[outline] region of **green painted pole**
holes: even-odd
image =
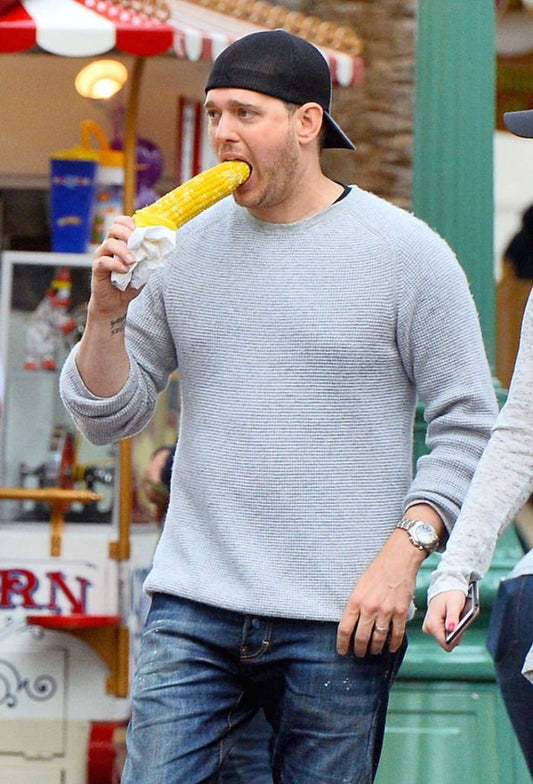
[[[413,190],[413,211],[437,230],[452,246],[466,272],[479,313],[489,360],[494,365],[495,337],[495,306],[493,220],[493,148],[495,97],[495,0],[419,0],[416,63],[416,81]]]

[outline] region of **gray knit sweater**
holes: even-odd
[[[74,350],[64,366],[61,382],[62,397],[79,427],[95,443],[108,443],[138,432],[147,423],[170,372],[180,366],[182,411],[167,519],[146,584],[147,590],[168,592],[236,611],[319,620],[338,620],[355,582],[381,547],[407,506],[422,500],[437,508],[448,526],[452,526],[496,415],[496,402],[474,305],[462,270],[447,245],[420,220],[355,186],[346,198],[310,218],[291,224],[262,223],[227,198],[179,230],[177,250],[129,308],[127,336],[131,373],[122,391],[110,399],[97,399],[86,390],[76,370]],[[425,404],[431,455],[422,458],[412,479],[412,434],[417,393]]]

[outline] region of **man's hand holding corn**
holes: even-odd
[[[137,211],[133,217],[123,216],[117,217],[111,227],[106,238],[96,251],[92,279],[92,291],[88,309],[87,326],[79,347],[76,361],[82,378],[92,393],[104,397],[112,396],[122,388],[127,379],[129,371],[129,362],[124,343],[124,332],[128,305],[139,293],[142,286],[128,285],[132,270],[139,262],[138,254],[128,245],[135,231],[155,226],[172,234],[183,224],[213,204],[231,193],[249,177],[250,167],[242,161],[226,161],[198,175],[159,199],[155,203]],[[101,363],[102,355],[106,355],[107,363]]]

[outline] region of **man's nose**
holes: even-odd
[[[215,130],[215,135],[218,140],[224,140],[228,139],[234,140],[237,136],[236,123],[235,125],[234,118],[228,113],[222,113],[219,118]]]

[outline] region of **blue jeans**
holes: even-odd
[[[372,784],[382,745],[389,691],[405,651],[406,642],[399,652],[361,658],[335,653],[336,623],[249,616],[162,594],[154,595],[143,637],[133,686],[132,715],[128,732],[128,754],[121,784],[214,784],[240,729],[262,708],[276,735],[273,757],[273,781],[281,784]]]
[[[241,728],[234,744],[224,761],[215,784],[272,784],[272,759],[275,735],[262,710],[254,715],[250,722]]]
[[[489,628],[487,646],[495,664],[497,681],[514,730],[526,760],[530,772],[533,778],[533,684],[521,674],[524,661],[533,641],[533,575],[524,575],[501,582],[493,608]]]

